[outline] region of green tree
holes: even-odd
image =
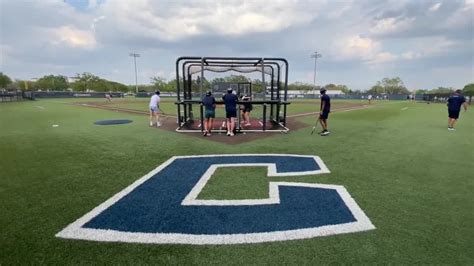
[[[163,92],[176,92],[176,79],[171,79],[173,80],[168,81],[164,78],[159,76],[155,76],[151,78],[151,82],[152,86],[149,88],[143,88],[147,91],[154,91],[158,89],[159,90]],[[205,88],[209,87],[210,89],[210,85],[206,86],[209,82],[204,78],[204,86]],[[193,82],[193,88],[194,90],[198,83],[196,79]]]
[[[173,79],[167,82],[167,83],[164,91],[171,92],[177,92],[176,85],[176,79]]]
[[[451,87],[437,87],[439,88],[435,88],[428,91],[428,93],[433,94],[449,94],[453,93],[455,89]]]
[[[350,94],[361,95],[366,93],[360,90],[351,90],[348,92],[352,93]]]
[[[139,84],[138,87],[138,91],[141,92],[151,92],[156,91],[156,87],[154,85],[150,84]],[[134,92],[136,88],[135,85],[128,85],[128,90]]]
[[[94,90],[91,88],[97,87],[96,83],[101,79],[99,77],[87,72],[85,72],[81,74],[77,73],[75,80],[74,85],[72,86],[75,91],[83,91]]]
[[[156,90],[165,91],[165,90],[167,86],[167,82],[165,78],[159,76],[155,76],[151,78],[151,82]]]
[[[422,95],[428,93],[428,90],[423,89],[419,89],[415,91],[416,95]]]
[[[372,88],[367,91],[368,94],[383,94],[385,92],[384,88],[380,85],[375,85],[371,87]]]
[[[327,90],[335,90],[337,89],[337,85],[335,84],[329,83],[331,84],[327,84],[324,86],[326,89]]]
[[[262,81],[258,79],[254,79],[252,82],[252,93],[259,93],[264,92],[263,86],[264,88]]]
[[[36,84],[39,89],[46,90],[59,91],[63,91],[70,87],[67,78],[67,77],[59,75],[58,76],[50,75],[46,75],[41,78],[37,80]]]
[[[225,80],[225,82],[229,82],[231,83],[235,82],[236,83],[251,82],[251,79],[250,79],[243,75],[232,75],[224,78]]]
[[[202,82],[202,87],[203,93],[211,88],[210,82],[208,82],[206,78],[201,79],[200,76],[195,77],[197,78],[191,80],[191,87],[193,92],[200,92],[201,90],[201,84]]]
[[[380,81],[377,82],[368,92],[368,93],[377,94],[411,94],[405,86],[403,82],[400,77],[396,77],[394,78],[385,78]]]
[[[116,82],[107,80],[105,79],[100,78],[92,80],[89,84],[88,89],[91,90],[98,92],[125,92],[129,91],[128,87],[126,85]]]
[[[288,90],[292,90],[307,91],[313,90],[313,88],[314,88],[312,84],[300,82],[296,81],[298,82],[295,82],[288,84]],[[283,82],[281,85],[282,89],[284,87]]]
[[[468,96],[474,96],[474,83],[470,83],[470,84],[465,85],[462,91],[463,93],[464,94]]]
[[[126,91],[128,91],[128,87],[125,85],[124,84],[112,81],[108,81],[111,87],[112,87],[112,91],[128,92]]]
[[[337,85],[336,88],[337,90],[341,90],[344,94],[350,94],[351,92],[351,90],[345,85]]]
[[[14,82],[18,84],[17,86],[22,90],[36,90],[37,88],[37,83],[33,81],[23,80],[17,80]]]
[[[11,79],[6,75],[1,72],[0,73],[0,89],[4,89],[7,88],[8,85],[12,83]]]

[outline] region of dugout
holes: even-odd
[[[242,127],[240,121],[240,114],[238,114],[236,132],[286,132],[290,129],[286,127],[288,99],[288,76],[289,66],[287,60],[283,58],[234,57],[179,57],[176,61],[176,75],[178,127],[175,131],[182,132],[201,132],[205,129],[202,126],[204,117],[203,112],[202,100],[208,88],[204,88],[205,72],[221,73],[233,71],[241,73],[249,73],[260,72],[263,91],[259,98],[255,97],[250,101],[255,108],[252,117],[257,118],[256,123],[247,128]],[[243,83],[211,84],[210,89],[214,94],[218,106],[223,104],[222,98],[222,90],[231,87],[238,93],[252,94],[252,83]],[[216,117],[213,127],[213,132],[225,132],[220,125],[226,119]],[[244,104],[240,100],[237,105]],[[193,75],[195,82],[193,87]]]

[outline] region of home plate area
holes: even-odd
[[[262,131],[263,126],[263,122],[260,120],[253,120],[248,123],[250,124],[240,123],[242,131],[243,130],[249,130]],[[224,119],[217,119],[213,121],[212,129],[213,128],[215,132],[224,132],[226,129],[226,124]],[[285,128],[278,124],[276,124],[270,121],[266,121],[265,125],[265,129],[268,130],[285,130]],[[201,129],[201,125],[200,121],[194,121],[194,123],[187,124],[183,127],[190,130],[199,130]]]
[[[292,240],[371,230],[376,228],[343,186],[309,183],[281,182],[269,182],[269,196],[263,199],[219,200],[199,199],[199,194],[217,169],[223,167],[267,167],[267,177],[278,177],[329,174],[329,170],[319,156],[277,154],[233,154],[223,155],[176,156],[170,159],[62,230],[55,236],[63,238],[102,241],[164,244],[171,243],[203,245],[201,244],[237,244]]]
[[[226,128],[222,126],[225,119],[217,119],[213,121],[213,126],[212,135],[204,138],[200,126],[200,120],[196,120],[192,123],[188,123],[182,127],[181,132],[187,132],[182,135],[196,138],[195,137],[221,143],[230,144],[236,144],[245,143],[266,138],[273,136],[280,135],[280,133],[284,133],[284,128],[277,124],[268,121],[267,124],[266,131],[262,131],[261,121],[255,119],[251,120],[251,126],[244,126],[242,123],[242,129],[257,129],[257,131],[245,132],[237,132],[236,136],[230,137],[226,135]],[[298,130],[307,126],[307,125],[297,119],[289,118],[287,121],[287,127],[291,129],[288,133]],[[158,128],[176,132],[176,122],[171,119],[162,119],[162,126]],[[185,130],[191,130],[188,132]],[[273,131],[269,130],[273,129]]]

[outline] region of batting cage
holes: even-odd
[[[212,127],[213,132],[227,132],[224,103],[222,97],[230,88],[238,97],[238,112],[235,129],[235,133],[256,132],[288,132],[290,128],[286,127],[288,99],[288,74],[289,66],[287,60],[283,58],[224,57],[181,57],[176,60],[176,75],[178,127],[176,132],[204,132],[204,108],[202,100],[208,90],[216,98],[216,115]],[[218,82],[211,84],[205,84],[206,79],[205,72],[223,73],[231,71],[242,73],[261,73],[260,92],[256,93],[252,90],[254,86],[251,82]],[[251,120],[244,123],[241,112],[245,109],[249,110],[249,105],[251,112]]]

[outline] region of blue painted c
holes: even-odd
[[[305,157],[288,155],[284,156],[270,155],[263,156],[253,155],[234,155],[236,156],[178,158],[114,204],[83,225],[84,228],[113,230],[127,232],[156,233],[204,234],[240,234],[270,232],[310,228],[354,222],[355,218],[337,191],[333,189],[293,186],[279,186],[280,200],[279,204],[229,206],[182,206],[182,201],[211,165],[220,164],[267,163],[276,164],[277,174],[292,173],[304,173],[321,170],[321,166],[311,156]]]

